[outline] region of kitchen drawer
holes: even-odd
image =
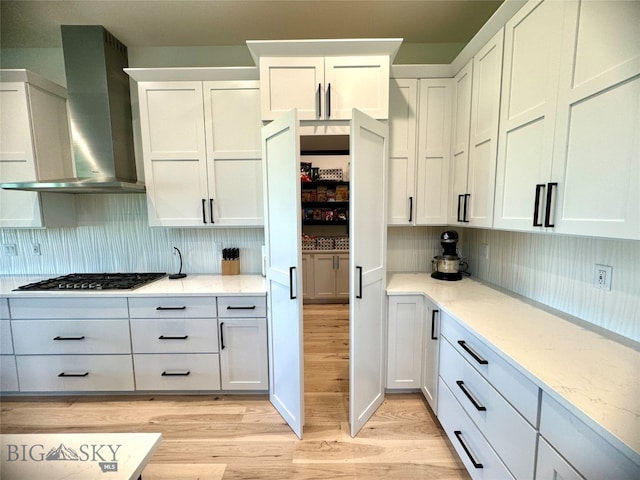
[[[220,390],[219,355],[213,354],[135,354],[134,359],[136,386],[136,390],[173,390],[177,391],[184,390]]]
[[[539,390],[537,386],[505,361],[491,348],[478,338],[463,327],[446,312],[441,313],[441,333],[468,362],[511,404],[522,414],[532,426],[537,426],[539,398]]]
[[[514,479],[505,466],[474,424],[464,411],[442,379],[440,377],[438,392],[438,418],[452,444],[471,476],[475,480],[489,480]]]
[[[262,318],[266,317],[266,298],[263,296],[235,296],[231,297],[217,297],[218,311],[218,318],[229,317],[243,317]]]
[[[582,476],[577,473],[553,448],[542,438],[540,438],[538,450],[536,472],[536,480],[584,480]]]
[[[134,353],[218,353],[218,325],[216,319],[188,319],[131,319],[131,328],[132,344]]]
[[[163,296],[161,297],[134,297],[129,299],[129,309],[131,318],[216,318],[216,304],[214,295],[210,297],[176,296]]]
[[[636,480],[640,478],[640,455],[634,452],[623,453],[598,434],[593,429],[556,401],[544,393],[542,399],[540,427],[540,434],[584,477],[588,479],[597,479]]]
[[[10,317],[8,303],[8,299],[4,298],[0,298],[0,321],[3,320],[9,319]]]
[[[442,340],[440,347],[440,375],[462,407],[483,434],[514,476],[521,479],[533,478],[534,470],[537,432],[455,349],[447,340]]]
[[[7,319],[0,319],[0,354],[6,355],[7,354],[13,354],[14,350],[13,349],[12,333],[11,326],[11,321]]]
[[[100,297],[70,298],[66,296],[55,298],[10,298],[9,302],[12,319],[96,319],[119,318],[128,318],[127,298],[106,298]]]
[[[132,359],[131,355],[50,355],[46,356],[17,356],[16,360],[21,392],[67,392],[110,391],[130,391],[134,390]]]
[[[0,355],[0,392],[11,392],[18,391],[18,381],[15,357],[12,355]]]
[[[12,326],[15,352],[17,355],[34,354],[131,354],[131,349],[128,320],[112,319],[114,320],[20,320],[12,321]]]

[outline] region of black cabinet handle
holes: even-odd
[[[363,267],[361,266],[356,266],[357,271],[358,269],[359,287],[359,292],[356,296],[357,299],[361,299],[363,298],[362,293],[362,275]]]
[[[202,201],[202,219],[204,224],[207,224],[206,217],[206,199],[203,198]]]
[[[553,191],[557,188],[558,184],[557,182],[551,182],[547,184],[548,188],[547,187],[546,205],[544,227],[555,227],[555,224],[550,222],[553,202]]]
[[[331,85],[329,82],[327,89],[328,95],[327,114],[327,118],[330,118],[331,116]]]
[[[220,325],[220,333],[221,349],[222,351],[225,347],[224,342],[224,329],[223,331],[224,322],[221,322]]]
[[[472,464],[473,464],[474,468],[478,469],[482,469],[483,467],[482,463],[479,463],[473,456],[470,450],[467,446],[462,437],[462,432],[458,430],[457,429],[454,433],[454,434],[467,455]]]
[[[461,216],[461,209],[462,199],[463,195],[458,195],[457,217],[457,221],[460,222],[464,221],[463,220],[463,218]]]
[[[475,408],[479,411],[486,411],[486,407],[478,403],[474,396],[472,395],[464,384],[464,382],[460,380],[459,379],[456,383],[460,389],[464,394],[471,402]]]
[[[413,203],[413,198],[411,195],[409,198],[409,223],[413,222],[412,221]]]
[[[464,340],[459,340],[457,343],[468,353],[480,364],[483,365],[487,365],[488,361],[479,355],[472,349],[468,346]]]
[[[435,336],[435,319],[436,313],[439,313],[439,310],[435,309],[433,311],[432,309],[431,328],[431,339],[433,340],[437,340],[437,336]]]
[[[541,227],[543,223],[539,220],[540,214],[540,202],[541,190],[545,188],[545,184],[537,184],[536,187],[534,204],[533,225],[535,227]]]
[[[186,310],[186,306],[172,307],[167,307],[159,306],[155,309],[158,311],[162,311],[179,310]]]
[[[167,336],[161,335],[157,338],[160,340],[186,340],[188,337],[188,335],[180,336]]]
[[[190,375],[190,371],[182,372],[173,372],[163,371],[161,375],[162,376],[188,376]]]
[[[210,219],[210,223],[213,224],[215,223],[214,218],[214,199],[210,198],[209,201]]]
[[[464,206],[463,217],[462,221],[466,223],[469,223],[468,214],[468,205],[470,198],[470,194],[464,194]]]
[[[254,305],[252,306],[241,306],[237,307],[231,306],[226,306],[227,310],[255,310],[256,306]]]
[[[317,93],[318,99],[318,117],[322,117],[322,87],[320,82],[318,85],[318,95]]]
[[[85,338],[85,336],[73,337],[67,337],[57,336],[52,339],[55,341],[64,341],[68,340],[75,341],[84,340]]]
[[[62,373],[58,374],[58,377],[87,377],[89,374],[89,372],[79,373],[72,373],[60,372]]]
[[[293,267],[293,266],[289,268],[289,272],[290,290],[290,299],[296,299],[297,297],[298,296],[294,295],[293,284],[293,273],[296,267]]]

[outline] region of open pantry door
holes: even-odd
[[[269,332],[270,401],[297,435],[302,438],[304,407],[303,332],[301,256],[301,225],[299,139],[297,112],[293,110],[262,128],[265,220],[266,273]]]
[[[351,436],[355,436],[384,400],[386,327],[385,291],[386,285],[386,208],[387,190],[386,171],[388,151],[388,127],[354,108],[351,124],[350,149],[351,156],[350,201],[350,380],[350,397],[349,401]]]

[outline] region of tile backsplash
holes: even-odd
[[[392,227],[388,229],[387,246],[388,271],[393,272],[430,272],[432,257],[441,253],[440,234],[447,229],[457,229],[461,238],[459,245],[463,256],[467,259],[472,276],[529,298],[636,341],[640,341],[640,242],[633,241],[500,231],[441,226],[437,227]],[[179,261],[173,250],[174,245],[182,251],[185,273],[220,273],[222,248],[239,247],[241,252],[241,273],[259,274],[261,270],[261,247],[264,242],[263,228],[152,228],[148,226],[145,196],[138,194],[107,195],[106,194],[77,195],[78,226],[73,228],[47,229],[0,229],[0,241],[4,244],[17,244],[18,256],[0,255],[0,275],[55,275],[76,272],[143,272],[147,271],[178,272]],[[599,290],[593,287],[595,263],[613,266],[611,291]],[[31,246],[35,243],[40,245],[41,255],[32,255]],[[485,259],[481,252],[481,244],[488,245],[489,258]]]

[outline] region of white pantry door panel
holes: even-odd
[[[386,313],[385,301],[386,273],[386,208],[387,190],[386,173],[388,150],[388,127],[354,108],[351,126],[350,149],[351,153],[350,256],[350,411],[351,436],[355,437],[366,422],[384,400],[385,375]]]
[[[304,421],[304,390],[302,308],[302,259],[300,243],[301,233],[300,181],[299,176],[299,124],[295,109],[263,128],[263,174],[265,181],[265,233],[267,296],[270,346],[269,350],[270,376],[269,389],[271,402],[300,439]]]

